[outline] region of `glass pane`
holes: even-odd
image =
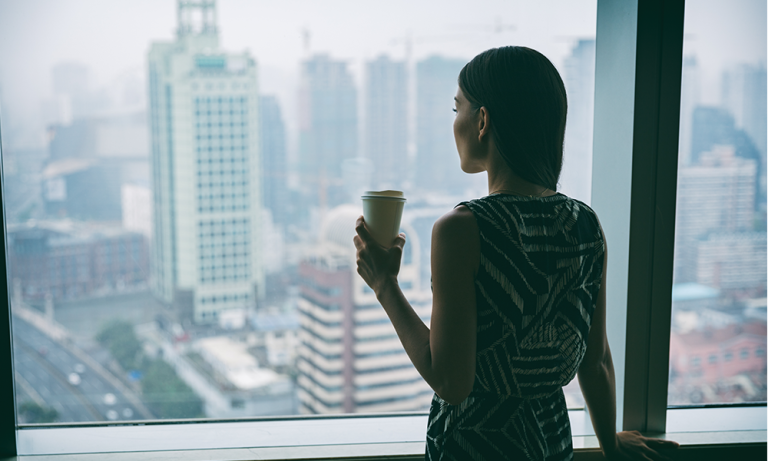
[[[766,4],[759,1],[689,2],[686,7],[680,131],[680,158],[678,180],[670,368],[668,403],[672,405],[708,404],[766,401]]]
[[[426,323],[430,316],[430,237],[434,221],[461,201],[487,195],[486,177],[461,173],[452,133],[452,110],[459,69],[471,58],[487,48],[512,44],[529,46],[546,54],[561,72],[570,100],[561,191],[586,202],[590,200],[596,1],[587,0],[538,3],[485,0],[466,8],[424,1],[358,2],[180,2],[116,4],[87,0],[79,1],[3,3],[0,7],[0,101],[3,111],[3,163],[19,423],[40,423],[207,417],[216,418],[317,413],[419,411],[427,409],[433,394],[408,360],[383,310],[354,270],[354,222],[361,213],[360,192],[371,189],[401,189],[408,199],[401,228],[409,235],[399,282]],[[584,406],[576,382],[565,388],[569,407]]]

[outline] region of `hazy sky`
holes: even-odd
[[[540,50],[559,66],[577,38],[594,37],[596,0],[502,0],[448,1],[390,0],[383,2],[336,0],[314,1],[304,0],[218,0],[220,37],[223,48],[229,51],[249,50],[261,67],[261,92],[277,93],[285,106],[292,106],[299,62],[305,54],[302,30],[310,30],[310,52],[322,51],[349,61],[359,79],[362,62],[385,52],[396,58],[404,57],[404,38],[410,33],[413,38],[413,57],[417,59],[433,53],[469,59],[483,49],[506,44],[526,45]],[[7,0],[0,2],[0,101],[3,111],[3,126],[22,133],[39,119],[42,101],[52,96],[50,69],[59,62],[76,61],[91,67],[93,87],[108,87],[125,78],[144,78],[145,57],[151,41],[173,40],[176,23],[176,2],[172,0]],[[728,63],[766,61],[766,8],[764,0],[688,0],[686,51],[697,53],[703,71],[702,86],[715,88],[721,68]],[[43,142],[26,135],[23,143]],[[295,108],[284,107],[289,117]]]

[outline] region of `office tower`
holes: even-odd
[[[758,65],[741,64],[725,71],[722,80],[722,102],[734,118],[736,127],[742,129],[748,134],[759,151],[765,156],[766,152],[767,123],[766,118],[767,114],[766,103],[766,69],[764,64]]]
[[[257,74],[255,61],[247,54],[229,54],[219,48],[215,4],[213,0],[179,1],[179,26],[176,41],[153,43],[148,58],[154,218],[153,223],[152,275],[154,291],[161,300],[175,307],[180,317],[204,323],[216,321],[223,310],[252,306],[263,289],[260,247],[261,185]]]
[[[593,121],[594,103],[595,57],[595,39],[579,40],[573,48],[570,55],[565,59],[563,76],[568,100],[568,109],[564,148],[563,167],[560,178],[560,190],[567,195],[589,202],[591,195]]]
[[[288,220],[288,207],[286,143],[286,134],[281,109],[276,96],[260,96],[260,134],[261,146],[263,201],[265,208],[269,209],[274,222],[281,225],[286,225]]]
[[[681,92],[680,125],[679,142],[679,157],[678,161],[680,165],[689,165],[691,162],[691,150],[692,130],[693,114],[694,110],[699,104],[700,86],[700,82],[698,62],[696,57],[692,55],[683,57]]]
[[[462,173],[452,129],[454,115],[451,109],[455,106],[453,100],[458,88],[457,78],[466,61],[459,59],[451,59],[438,56],[432,56],[416,63],[416,140],[417,144],[416,173],[413,182],[414,188],[421,191],[454,194],[462,193],[468,182],[468,176]]]
[[[736,157],[734,146],[721,145],[713,147],[711,151],[699,154],[697,162],[693,165],[680,167],[678,178],[677,211],[675,233],[675,283],[693,282],[697,280],[697,252],[701,241],[705,241],[716,234],[733,234],[752,231],[754,224],[755,187],[757,164],[755,160]]]
[[[323,208],[345,202],[345,198],[342,175],[342,161],[358,156],[357,92],[346,62],[334,60],[328,56],[320,54],[308,59],[302,63],[299,99],[299,169],[301,184],[311,201]]]
[[[388,189],[402,190],[404,181],[409,177],[409,169],[407,150],[407,72],[405,62],[392,61],[388,56],[380,56],[375,60],[368,62],[366,66],[366,155],[374,164],[374,187],[381,190]]]
[[[725,71],[722,80],[722,102],[734,118],[736,127],[744,131],[757,149],[760,162],[758,170],[758,207],[765,210],[766,170],[766,147],[768,132],[766,97],[766,68],[764,63],[755,65],[741,64]]]
[[[319,243],[299,266],[301,281],[298,306],[300,326],[299,335],[300,345],[297,360],[299,411],[307,414],[425,410],[429,405],[433,393],[413,366],[405,352],[386,314],[373,293],[355,271],[355,251],[352,241],[355,220],[362,213],[358,206],[342,205],[329,211],[321,227]],[[409,237],[409,243],[405,248],[399,279],[401,288],[422,318],[428,320],[432,304],[419,285],[419,239],[415,231],[406,222],[403,228]]]

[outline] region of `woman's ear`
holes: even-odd
[[[478,124],[478,141],[483,142],[490,133],[490,120],[488,111],[483,105],[477,110]]]

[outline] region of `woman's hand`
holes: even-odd
[[[671,459],[661,453],[662,450],[678,449],[679,445],[677,442],[659,439],[644,437],[637,431],[626,431],[616,434],[616,444],[612,447],[603,447],[604,456],[610,461],[619,460],[668,460]]]
[[[387,249],[378,244],[371,236],[365,224],[363,216],[360,216],[356,223],[357,236],[353,239],[357,252],[357,271],[368,285],[379,296],[383,287],[389,282],[397,282],[403,249],[405,242],[405,234],[401,233],[396,238],[391,248]]]

